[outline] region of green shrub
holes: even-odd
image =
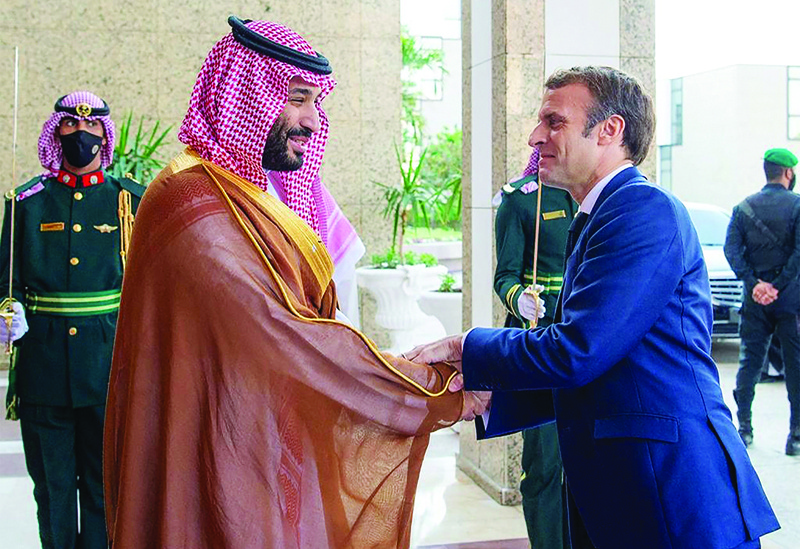
[[[139,118],[136,134],[132,136],[133,124],[133,113],[129,112],[127,117],[119,128],[114,151],[114,159],[108,170],[110,174],[116,177],[130,177],[143,184],[147,185],[167,163],[159,156],[166,144],[166,139],[172,129],[171,125],[160,131],[161,122],[156,120],[151,130],[144,129],[144,116]]]
[[[383,254],[373,254],[371,257],[371,265],[376,268],[381,269],[393,269],[401,265],[424,265],[428,267],[434,266],[438,264],[436,257],[428,253],[418,254],[411,251],[403,253],[403,261],[401,261],[401,257],[395,250],[390,250]]]
[[[454,289],[455,279],[450,273],[446,273],[446,274],[442,276],[442,279],[438,292],[445,292],[449,293],[456,292],[460,292],[460,289]]]

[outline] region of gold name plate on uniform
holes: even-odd
[[[65,222],[55,222],[53,223],[44,223],[40,224],[40,232],[61,231],[65,230]]]
[[[543,212],[542,217],[544,221],[563,218],[567,217],[565,210],[557,210],[559,211]]]

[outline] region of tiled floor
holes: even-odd
[[[420,549],[526,549],[524,520],[520,508],[498,506],[455,467],[455,454],[458,448],[458,436],[450,429],[433,435],[420,479],[412,535],[413,546]],[[791,458],[783,455],[788,426],[788,405],[784,383],[759,384],[754,411],[755,444],[750,451],[751,458],[782,525],[782,529],[762,539],[763,549],[800,549],[800,458]],[[17,422],[0,421],[0,549],[34,549],[39,548],[31,483],[25,472]],[[733,406],[731,395],[735,377],[738,348],[736,341],[715,345],[715,357],[719,363],[722,385],[729,406]],[[5,373],[0,374],[0,396],[4,395]]]

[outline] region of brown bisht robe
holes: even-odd
[[[107,407],[104,449],[105,494],[108,530],[113,549],[408,548],[415,488],[430,432],[457,421],[464,397],[445,388],[454,371],[448,366],[426,367],[379,353],[366,337],[334,319],[336,299],[330,257],[316,234],[288,208],[249,183],[188,151],[175,159],[149,187],[138,210],[123,288]]]

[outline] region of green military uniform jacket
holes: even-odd
[[[546,315],[538,324],[545,325],[552,323],[558,295],[562,287],[567,235],[569,227],[578,210],[578,206],[566,191],[547,186],[525,193],[525,185],[538,179],[535,174],[504,185],[502,201],[497,211],[496,222],[496,246],[497,264],[494,280],[494,290],[509,311],[505,327],[529,327],[530,323],[520,315],[517,303],[524,289],[533,283],[534,240],[536,224],[537,198],[539,190],[543,188],[540,227],[537,283],[545,287],[540,297],[545,301]]]
[[[74,188],[76,176],[72,175],[64,183],[55,177],[37,177],[16,189],[14,276],[13,295],[25,308],[29,331],[15,343],[14,370],[16,395],[21,401],[35,405],[81,407],[105,404],[123,272],[121,249],[119,201],[121,190],[129,191],[132,214],[136,210],[145,187],[129,179],[118,179],[104,172],[101,177],[79,181]],[[8,294],[9,255],[11,220],[11,196],[7,196],[0,251],[0,290]]]

